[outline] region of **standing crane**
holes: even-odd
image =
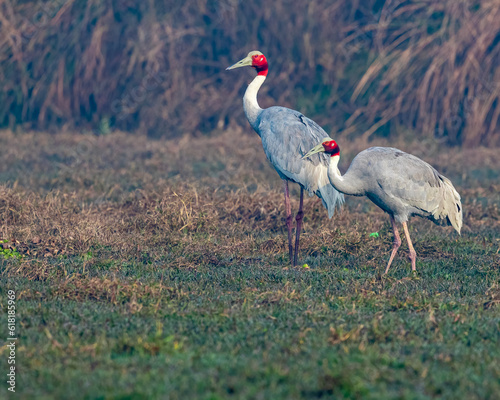
[[[357,196],[366,196],[374,203],[390,215],[391,223],[394,235],[393,249],[384,274],[387,274],[401,242],[396,223],[402,223],[409,249],[409,256],[412,266],[412,271],[416,271],[416,254],[411,241],[407,225],[410,216],[415,215],[427,218],[438,224],[452,225],[459,234],[462,226],[462,208],[460,196],[453,186],[450,180],[437,172],[432,166],[418,158],[395,148],[379,147],[373,147],[363,151],[354,158],[346,173],[342,176],[338,168],[340,156],[340,150],[338,145],[335,141],[328,138],[304,155],[304,159],[318,153],[331,154],[328,176],[331,183],[337,190],[345,194]]]
[[[286,222],[288,232],[289,254],[293,267],[297,264],[300,234],[303,216],[303,193],[305,189],[311,197],[314,193],[321,199],[323,204],[328,211],[329,219],[333,216],[335,208],[340,206],[344,202],[344,197],[330,185],[327,175],[328,163],[328,156],[321,154],[306,160],[302,157],[306,151],[328,135],[318,124],[296,111],[284,107],[274,106],[262,110],[257,101],[257,93],[268,75],[268,63],[266,57],[259,51],[251,51],[244,59],[227,68],[227,70],[248,66],[253,67],[257,72],[257,76],[249,85],[243,97],[243,105],[246,116],[251,126],[261,138],[264,152],[284,183]],[[296,218],[295,256],[293,255],[292,236],[292,218],[288,182],[294,182],[300,185],[300,197],[299,208]]]

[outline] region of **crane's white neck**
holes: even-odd
[[[364,191],[362,183],[358,179],[347,172],[343,177],[338,168],[338,164],[340,159],[340,155],[336,155],[331,157],[330,158],[330,162],[328,170],[328,177],[331,183],[338,191],[349,195],[360,196],[364,195]]]
[[[256,125],[257,119],[259,115],[262,110],[259,105],[257,99],[257,94],[260,88],[266,79],[266,75],[257,75],[253,81],[249,85],[247,89],[243,98],[243,104],[245,113],[248,120],[251,126],[259,133]]]

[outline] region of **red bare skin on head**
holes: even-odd
[[[266,57],[263,55],[256,55],[252,56],[252,67],[255,68],[259,75],[267,76],[268,70],[268,63]]]
[[[332,157],[340,155],[340,149],[337,143],[333,140],[331,141],[330,141],[322,143],[323,146],[325,150],[325,153],[330,154]]]

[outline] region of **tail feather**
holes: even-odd
[[[316,195],[321,199],[324,206],[327,209],[329,218],[333,217],[336,208],[340,208],[344,202],[344,195],[336,190],[331,184],[328,175],[328,169],[326,165],[320,164],[313,168],[312,165],[301,170],[301,174],[283,175],[287,178],[299,184],[311,196]]]
[[[312,191],[321,199],[324,206],[328,212],[328,217],[331,219],[333,216],[336,208],[340,208],[344,203],[345,199],[343,194],[339,192],[332,186],[328,177],[327,168],[326,166],[316,170],[315,173],[315,177],[316,189]]]
[[[344,195],[336,190],[329,182],[327,184],[320,187],[318,189],[315,193],[322,201],[323,205],[324,205],[328,212],[328,217],[331,219],[333,216],[336,208],[340,209],[344,202]]]
[[[443,183],[443,192],[441,198],[441,204],[434,217],[438,219],[446,219],[448,223],[452,225],[455,230],[460,234],[463,222],[463,214],[462,210],[461,197],[454,187],[450,180],[445,177],[441,176]]]

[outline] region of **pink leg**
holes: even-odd
[[[408,229],[407,224],[406,222],[403,222],[403,226],[409,249],[409,257],[411,261],[412,267],[412,271],[416,271],[416,252],[412,244],[409,233]]]
[[[286,223],[288,232],[288,236],[289,252],[290,262],[292,262],[293,258],[292,235],[292,222],[291,207],[289,194],[288,181],[284,180],[285,207],[286,217]]]
[[[295,249],[294,262],[294,266],[297,265],[299,249],[299,244],[303,214],[303,189],[301,186],[300,197],[299,208],[298,212],[296,216],[296,232]]]
[[[384,276],[388,272],[394,258],[401,244],[401,239],[393,216],[391,215],[390,214],[391,223],[393,231],[394,238],[393,243],[393,249],[388,263],[386,269],[384,273]]]

